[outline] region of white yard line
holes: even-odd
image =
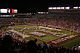
[[[52,28],[40,26],[38,27],[48,29],[59,31],[62,31],[60,29]]]
[[[25,35],[21,33],[14,30],[8,30],[15,33],[23,37],[23,38],[27,37],[31,37],[29,35]]]

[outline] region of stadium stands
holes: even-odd
[[[19,40],[19,38],[13,37],[9,36],[11,35],[7,35],[3,37],[0,37],[0,52],[6,53],[4,52],[13,53],[77,53],[75,52],[79,53],[80,51],[74,49],[70,49],[62,47],[58,47],[46,44],[47,43],[36,44],[37,39],[28,41],[27,42],[23,40]]]
[[[66,12],[62,13],[61,11],[58,13],[44,14],[29,15],[28,16],[30,17],[24,16],[25,17],[17,15],[15,18],[0,18],[0,26],[4,27],[2,26],[8,27],[6,26],[21,25],[41,25],[51,27],[62,28],[67,30],[74,31],[79,33],[80,31],[80,12],[77,11],[77,13],[74,13],[75,10],[71,11],[68,13],[64,13]],[[9,35],[5,35],[5,36],[0,37],[0,48],[1,52],[5,53],[3,52],[14,53],[79,53],[80,51],[78,51],[74,49],[69,49],[62,47],[56,47],[52,45],[49,45],[45,43],[37,44],[36,43],[37,40],[31,40],[29,41],[23,40],[18,37],[13,37]],[[64,38],[63,38],[56,40],[57,41],[59,41],[57,43],[60,42],[61,41],[68,40],[68,38],[66,37]],[[40,36],[44,36],[44,34],[42,34],[36,33]],[[54,40],[53,42],[52,40],[52,43],[56,43]],[[76,36],[71,36],[74,37]],[[71,38],[70,36],[69,38]],[[17,17],[18,16],[20,17]]]

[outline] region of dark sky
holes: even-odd
[[[16,8],[20,11],[23,12],[36,11],[47,11],[47,8],[50,6],[80,6],[80,1],[78,0],[13,0],[9,1],[5,0],[7,1],[3,0],[2,1],[0,0],[0,8]]]
[[[80,6],[80,0],[51,0],[48,2],[49,6]]]

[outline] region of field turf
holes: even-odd
[[[30,36],[31,37],[26,37],[22,39],[29,40],[38,39],[39,42],[48,42],[53,40],[58,39],[65,36],[68,36],[76,34],[76,32],[68,31],[70,30],[61,29],[53,28],[41,26],[36,26],[22,25],[17,25],[19,26],[14,26],[10,27],[10,30],[14,30],[23,34]],[[77,44],[80,40],[80,38],[78,38],[73,40],[72,40],[62,44],[59,46],[62,46],[70,48]],[[32,34],[32,32],[36,32],[40,33],[45,34],[44,36],[40,36],[35,34]],[[75,45],[75,43],[76,43],[76,44]]]

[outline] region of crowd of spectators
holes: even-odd
[[[28,24],[41,25],[53,27],[62,28],[73,31],[80,32],[80,21],[79,18],[80,20],[79,15],[77,16],[78,15],[74,16],[75,15],[67,16],[55,16],[57,17],[53,16],[49,16],[51,15],[45,17],[43,14],[42,19],[40,16],[39,18],[40,14],[38,17],[37,16],[33,16],[33,18],[0,18],[0,25],[15,25],[13,24],[17,25],[21,24],[25,25],[26,24],[27,25]]]
[[[0,52],[5,53],[79,53],[80,51],[73,49],[66,48],[62,47],[58,47],[51,45],[48,44],[43,42],[44,43],[38,43],[40,44],[35,43],[37,42],[37,39],[28,41],[26,42],[27,41],[24,42],[23,40],[23,42],[14,38],[13,37],[9,35],[4,35],[6,36],[0,37]]]
[[[30,23],[37,25],[35,24],[40,25],[42,25],[52,27],[62,28],[73,31],[78,32],[80,32],[80,22],[78,17],[78,19],[74,18],[75,19],[71,18],[73,19],[69,18],[65,18],[61,17],[56,18],[52,17],[53,18],[40,18],[33,20],[30,21]]]

